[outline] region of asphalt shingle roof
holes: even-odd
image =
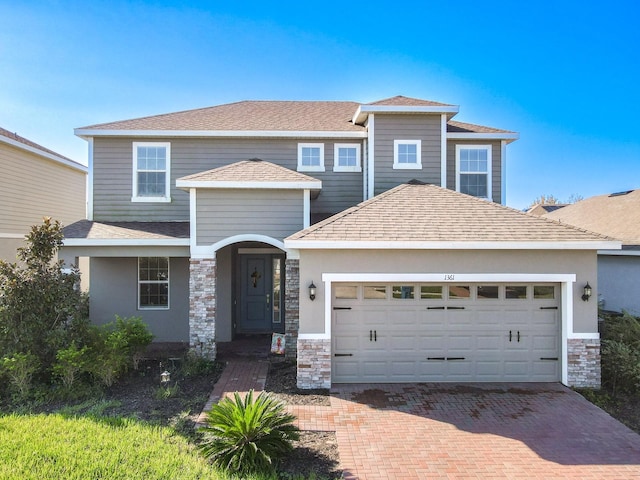
[[[606,235],[619,240],[625,245],[640,245],[640,189],[616,194],[595,196],[580,201],[544,215],[545,218],[576,226]]]
[[[207,171],[194,174],[180,178],[178,182],[188,181],[207,182],[264,182],[311,183],[319,184],[319,180],[293,170],[265,161],[258,159],[252,159],[235,163]]]
[[[62,155],[38,144],[15,133],[0,127],[0,135],[15,141],[22,144],[36,149],[49,154],[79,165],[80,166],[82,165]]]
[[[614,240],[605,236],[530,215],[507,207],[432,185],[416,184],[403,184],[291,236],[286,240],[317,241],[366,242],[376,241],[387,242],[598,242]]]
[[[68,226],[63,229],[64,237],[70,239],[90,239],[94,240],[99,239],[188,239],[190,235],[189,222],[100,222],[85,220],[81,220]]]

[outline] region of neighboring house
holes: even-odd
[[[24,245],[24,238],[33,225],[41,224],[44,217],[49,216],[65,225],[86,218],[86,189],[87,167],[73,161],[5,129],[0,129],[0,258],[10,262],[16,262],[16,249]]]
[[[604,249],[598,251],[598,301],[604,310],[618,312],[625,310],[634,315],[640,315],[640,190],[631,190],[597,196],[582,200],[557,211],[548,213],[545,217],[587,230],[600,233],[622,241],[622,250],[610,250]]]
[[[566,206],[566,204],[535,204],[527,210],[527,213],[538,216],[542,216],[546,214],[557,210],[562,208]]]
[[[408,381],[560,381],[573,385],[599,385],[597,303],[580,301],[584,284],[595,282],[597,249],[620,247],[617,241],[504,208],[506,147],[519,136],[509,131],[453,121],[458,106],[404,97],[395,97],[373,103],[290,101],[250,101],[79,128],[75,133],[89,142],[89,217],[65,229],[64,258],[91,257],[91,318],[97,322],[111,321],[114,315],[141,315],[161,342],[186,342],[200,354],[215,357],[216,343],[230,341],[238,334],[285,332],[287,355],[298,360],[298,384],[302,387],[327,387],[331,382]]]

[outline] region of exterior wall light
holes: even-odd
[[[312,301],[315,300],[316,296],[316,287],[312,281],[308,288],[309,290],[309,297]]]
[[[162,385],[168,385],[168,384],[170,381],[171,374],[166,369],[165,371],[161,373],[161,381]]]
[[[589,299],[592,295],[592,288],[587,281],[587,284],[584,286],[583,293],[582,297],[581,297],[583,301],[588,301]]]

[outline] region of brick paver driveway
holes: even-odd
[[[346,479],[544,479],[561,478],[590,479],[621,479],[640,478],[640,437],[574,392],[558,384],[432,384],[337,385],[332,388],[331,407],[293,407],[303,429],[336,430],[341,463]]]

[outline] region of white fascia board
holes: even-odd
[[[367,132],[349,131],[249,131],[231,130],[227,131],[223,130],[113,130],[91,129],[75,129],[74,134],[80,137],[100,136],[111,137],[184,137],[228,137],[277,138],[327,138],[358,139],[367,138]]]
[[[322,187],[322,181],[309,182],[260,182],[236,181],[209,181],[187,180],[182,180],[178,179],[176,182],[176,188],[206,188],[229,189],[263,189],[308,190],[320,190]]]
[[[509,143],[519,139],[519,133],[472,133],[452,132],[448,132],[447,135],[447,139],[474,140],[505,140]]]
[[[613,250],[601,249],[603,250],[598,250],[597,254],[603,256],[640,256],[640,250]]]
[[[616,242],[589,242],[585,241],[569,242],[451,242],[394,241],[327,241],[297,240],[285,240],[286,248],[305,249],[379,249],[402,250],[598,250],[610,248],[616,248]]]
[[[352,120],[354,124],[361,124],[370,113],[392,113],[396,114],[409,113],[442,113],[454,115],[459,112],[459,106],[452,105],[450,106],[404,106],[382,105],[360,105],[354,115]]]
[[[63,240],[63,246],[68,247],[98,247],[113,246],[117,247],[138,246],[156,246],[160,247],[179,246],[189,246],[190,242],[189,239],[87,239],[67,238]]]
[[[88,168],[81,164],[65,158],[39,149],[4,136],[0,134],[0,141],[14,147],[46,158],[55,162],[77,170],[86,174],[88,172]]]
[[[454,282],[490,282],[539,283],[543,282],[548,283],[576,282],[576,274],[559,274],[555,273],[543,274],[531,274],[523,273],[519,274],[507,273],[487,273],[463,274],[442,272],[425,274],[419,273],[415,274],[399,273],[323,273],[322,278],[323,282],[433,282],[447,283]]]

